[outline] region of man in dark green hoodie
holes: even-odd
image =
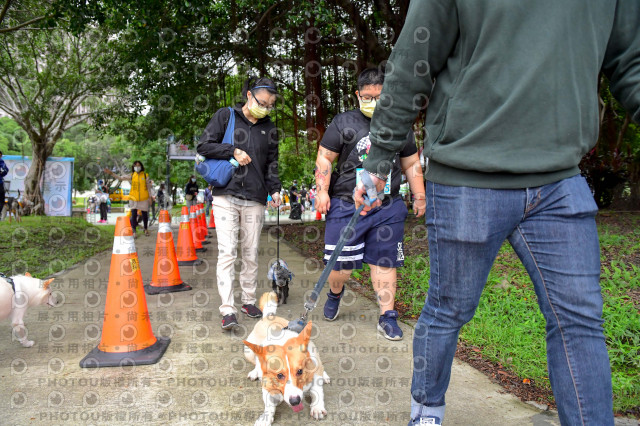
[[[549,375],[562,425],[613,425],[611,375],[603,330],[598,237],[595,222],[597,207],[578,167],[581,157],[595,145],[598,134],[599,114],[597,89],[600,70],[611,80],[610,89],[636,122],[640,121],[640,0],[540,0],[533,2],[497,0],[413,0],[402,31],[390,57],[384,87],[371,124],[371,148],[361,180],[371,189],[381,190],[396,152],[401,148],[417,112],[428,100],[425,153],[429,158],[426,220],[428,229],[431,285],[415,330],[411,412],[411,424],[441,424],[445,409],[445,396],[460,328],[473,317],[489,272],[503,241],[507,238],[530,274],[545,321]],[[356,205],[362,204],[365,186],[355,190]]]

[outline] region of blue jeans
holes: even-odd
[[[448,186],[427,182],[427,223],[431,274],[427,297],[415,330],[413,351],[412,418],[422,415],[444,416],[445,397],[460,328],[473,317],[494,260],[505,239],[509,241],[531,277],[541,311],[546,321],[547,359],[550,379],[562,425],[613,425],[611,372],[603,331],[599,244],[595,220],[597,208],[587,184],[580,175],[534,189],[500,190]]]

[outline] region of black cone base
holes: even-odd
[[[144,349],[129,352],[117,353],[103,352],[96,347],[91,351],[81,360],[79,364],[81,368],[93,368],[146,365],[153,364],[158,362],[165,352],[171,340],[169,339],[157,339],[156,343]]]
[[[178,265],[181,266],[196,266],[201,264],[204,262],[200,259],[195,259],[197,260],[187,261],[178,261]]]
[[[192,290],[192,287],[188,285],[183,282],[183,283],[177,285],[167,286],[160,286],[144,285],[144,289],[146,294],[151,295],[155,295],[163,293],[177,292],[186,291]]]

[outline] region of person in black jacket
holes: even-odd
[[[277,92],[275,85],[269,78],[251,78],[246,81],[242,92],[245,102],[235,105],[232,112],[226,107],[219,109],[208,124],[197,146],[197,153],[206,158],[229,160],[234,158],[239,164],[226,187],[212,187],[212,206],[216,222],[216,231],[218,243],[217,286],[222,302],[219,309],[222,316],[222,329],[233,328],[237,323],[232,284],[234,276],[234,263],[237,257],[238,235],[242,236],[242,258],[244,265],[240,273],[239,279],[242,290],[242,311],[250,317],[257,318],[263,316],[256,303],[258,241],[264,220],[264,211],[268,195],[272,197],[274,207],[279,207],[281,184],[278,174],[278,131],[268,115],[275,105]],[[231,113],[235,114],[234,144],[221,144]]]
[[[96,193],[98,200],[99,207],[100,213],[100,219],[97,223],[107,223],[108,216],[107,211],[108,207],[107,202],[109,198],[109,191],[107,187],[102,179],[100,179],[97,186]]]
[[[191,175],[188,182],[185,187],[185,196],[186,206],[190,209],[191,206],[197,204],[197,197],[199,190],[196,177],[195,175]]]

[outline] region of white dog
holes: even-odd
[[[312,322],[308,323],[300,334],[287,329],[288,321],[284,318],[275,316],[278,303],[276,292],[269,292],[262,295],[259,305],[264,315],[245,341],[244,355],[247,360],[256,365],[248,375],[249,380],[261,380],[265,410],[253,426],[269,426],[273,423],[276,408],[283,400],[296,414],[304,408],[303,392],[311,393],[310,416],[317,420],[324,418],[327,414],[324,403],[323,385],[330,382],[330,378],[325,371],[316,346],[310,339],[312,327]]]
[[[51,293],[50,285],[54,278],[45,281],[33,277],[28,272],[24,275],[16,276],[9,278],[0,273],[0,320],[10,318],[14,334],[25,348],[33,346],[34,342],[27,339],[27,333],[23,319],[28,307],[47,304],[54,307],[56,303],[55,298]]]

